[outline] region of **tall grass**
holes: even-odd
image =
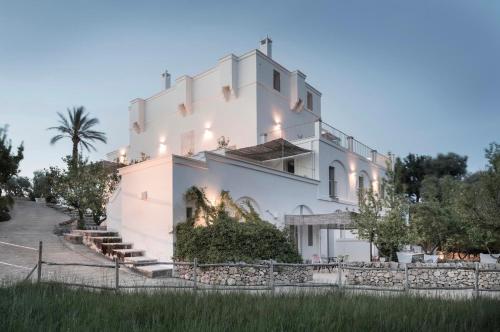
[[[56,284],[45,284],[39,285],[21,284],[0,289],[0,331],[78,331],[82,330],[101,331],[274,331],[481,331],[500,331],[500,301],[488,298],[452,300],[405,296],[376,296],[347,294],[337,291],[319,294],[262,295],[237,293],[230,294],[179,292],[101,292],[69,289]]]

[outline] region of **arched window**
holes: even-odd
[[[257,214],[261,215],[261,212],[260,207],[256,201],[252,198],[247,196],[243,196],[239,198],[234,202],[237,204],[243,209],[246,211],[250,211],[249,210],[248,204],[250,204]]]
[[[371,179],[366,171],[363,170],[359,172],[357,182],[357,189],[360,190],[365,190],[372,189],[371,187],[372,183]]]
[[[330,164],[328,172],[328,193],[331,198],[346,198],[348,191],[348,176],[347,171],[345,167],[341,161],[335,160]]]
[[[313,214],[312,209],[311,209],[306,205],[300,204],[302,205],[298,205],[292,212],[293,215],[309,215]]]

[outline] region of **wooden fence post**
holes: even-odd
[[[197,258],[194,258],[193,267],[193,281],[194,283],[193,288],[196,292],[197,288]]]
[[[119,272],[120,266],[118,260],[118,256],[115,261],[115,290],[119,291]]]
[[[341,266],[342,264],[339,260],[338,265],[338,288],[341,289],[342,287],[342,270]]]
[[[479,264],[477,261],[475,264],[475,281],[474,288],[476,297],[479,297]]]
[[[274,265],[273,260],[270,261],[269,270],[269,279],[271,294],[274,295],[275,291],[274,273]]]
[[[408,263],[405,263],[404,272],[405,273],[404,278],[404,290],[408,292],[410,287],[409,282],[409,278]]]
[[[43,245],[41,240],[39,243],[38,257],[37,270],[37,281],[39,284],[41,280],[42,266],[42,249]]]

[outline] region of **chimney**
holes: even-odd
[[[272,41],[267,35],[266,38],[260,41],[260,51],[266,55],[270,58],[272,58]]]
[[[171,87],[171,76],[166,69],[164,73],[162,73],[162,77],[164,82],[164,89],[167,90]]]

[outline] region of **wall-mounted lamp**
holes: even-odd
[[[121,150],[120,148],[119,155],[119,159],[118,157],[119,163],[125,163],[126,157],[126,149],[122,148]]]
[[[209,139],[213,138],[213,131],[211,129],[211,123],[209,122],[205,124],[205,127],[203,137],[205,139]]]
[[[165,154],[167,150],[166,139],[164,136],[161,136],[159,140],[159,146],[158,150],[160,155]]]
[[[159,154],[161,155],[166,153],[167,149],[167,145],[164,143],[160,143],[159,146]]]

